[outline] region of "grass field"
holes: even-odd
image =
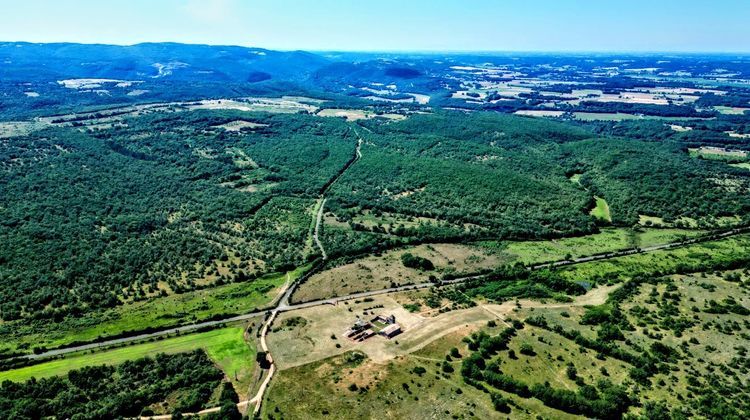
[[[65,321],[60,325],[45,327],[24,325],[18,328],[14,337],[9,337],[4,344],[8,347],[15,345],[43,346],[51,348],[79,341],[84,342],[129,331],[141,330],[147,327],[161,328],[208,318],[220,314],[240,314],[250,312],[268,304],[278,295],[279,289],[286,280],[286,274],[278,274],[264,277],[251,282],[233,284],[123,305],[99,315],[93,314],[75,321]],[[303,273],[306,267],[302,267],[290,273],[292,281]]]
[[[366,358],[362,360],[352,352],[314,363],[279,372],[270,390],[267,401],[263,407],[263,418],[324,418],[340,419],[363,418],[499,418],[487,395],[476,389],[466,385],[458,372],[460,368],[460,360],[451,363],[455,370],[451,374],[443,373],[440,366],[445,354],[439,354],[433,349],[426,349],[419,352],[398,358],[386,364],[378,364]],[[513,418],[534,419],[538,414],[548,418],[568,419],[573,417],[552,409],[548,409],[535,400],[525,400],[518,398],[519,408],[513,411]],[[450,345],[460,341],[463,335],[456,334],[445,339]],[[417,369],[425,369],[424,373],[419,374]],[[305,386],[315,382],[315,387]]]
[[[706,232],[698,230],[676,229],[647,229],[603,228],[599,233],[585,236],[544,241],[525,241],[521,242],[501,241],[489,241],[480,244],[506,256],[511,260],[529,264],[561,260],[569,256],[575,258],[605,252],[609,252],[631,248],[636,246],[643,247],[674,242],[684,237],[694,237]]]
[[[395,285],[413,284],[428,281],[430,275],[441,276],[446,274],[471,273],[484,269],[490,269],[509,261],[506,257],[479,246],[456,244],[429,244],[385,252],[381,255],[364,257],[353,262],[329,269],[313,276],[295,292],[293,298],[294,302],[314,300],[344,295],[360,291],[386,288]],[[401,256],[407,252],[430,260],[436,268],[434,271],[421,271],[403,266]]]
[[[559,270],[562,275],[572,281],[590,281],[615,282],[631,278],[639,274],[650,275],[657,273],[666,273],[699,271],[708,264],[725,264],[747,258],[747,250],[750,245],[750,235],[740,235],[720,240],[700,243],[678,248],[620,257],[604,261],[598,261],[579,264]]]
[[[743,115],[745,112],[750,111],[750,108],[737,107],[721,106],[715,106],[712,108],[722,114],[731,115]]]
[[[609,206],[605,199],[599,197],[595,197],[596,203],[596,207],[592,210],[590,214],[596,218],[602,220],[612,223],[612,220]]]
[[[669,243],[706,233],[700,230],[640,228],[636,230],[621,228],[603,228],[600,233],[585,236],[542,241],[485,241],[474,244],[432,244],[385,252],[381,255],[364,257],[353,262],[329,269],[313,276],[295,292],[293,298],[295,302],[327,298],[362,291],[380,289],[396,285],[410,284],[428,281],[430,275],[442,276],[446,274],[473,273],[483,269],[492,269],[504,264],[519,262],[530,264],[561,260],[571,257],[575,258],[605,252]],[[437,267],[434,272],[420,271],[403,266],[399,256],[407,252],[429,259]]]
[[[730,164],[730,166],[750,170],[750,163],[746,162],[742,162],[744,163],[738,163]]]
[[[243,336],[244,330],[242,326],[234,326],[201,333],[192,334],[91,353],[78,353],[64,358],[0,373],[0,383],[5,380],[24,381],[34,377],[38,379],[53,376],[63,375],[72,370],[84,367],[107,364],[114,365],[146,356],[152,356],[158,353],[176,353],[185,352],[200,348],[205,350],[208,355],[224,372],[233,383],[238,393],[244,395],[249,387],[255,365],[255,345],[245,341]]]
[[[731,150],[714,147],[702,147],[700,148],[692,148],[688,149],[689,155],[692,157],[698,157],[709,160],[728,161],[734,161],[743,160],[748,157],[748,152],[741,150]]]

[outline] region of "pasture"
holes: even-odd
[[[492,268],[511,261],[502,255],[498,255],[485,248],[470,245],[454,244],[426,244],[384,252],[382,255],[374,255],[358,259],[353,262],[334,267],[314,275],[305,283],[299,287],[293,296],[295,302],[315,300],[345,295],[361,291],[381,289],[394,286],[427,282],[431,275],[439,277],[448,274],[452,275],[469,274]],[[403,266],[401,256],[407,252],[416,256],[429,259],[435,266],[435,271],[423,271]]]
[[[47,327],[25,326],[18,328],[17,335],[3,344],[17,348],[42,346],[52,348],[79,341],[85,342],[130,331],[138,331],[147,327],[162,328],[188,322],[192,322],[222,314],[240,314],[250,312],[269,304],[276,298],[286,280],[286,273],[267,276],[251,282],[238,283],[151,299],[122,305],[100,314],[91,314],[85,318],[73,320],[66,320],[57,325]],[[292,279],[296,279],[305,269],[301,268],[290,273]]]
[[[252,379],[255,366],[255,346],[253,342],[249,342],[244,339],[244,327],[240,325],[204,332],[171,337],[166,339],[99,351],[76,353],[63,358],[0,373],[0,380],[24,381],[33,377],[38,379],[63,375],[70,371],[88,366],[105,365],[116,365],[126,361],[162,353],[174,354],[199,349],[205,350],[211,360],[220,367],[240,395],[245,395]]]

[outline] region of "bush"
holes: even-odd
[[[508,404],[508,400],[507,400],[498,393],[491,393],[490,397],[494,407],[496,411],[506,414],[508,414],[511,412],[511,408]]]
[[[520,347],[519,352],[522,354],[529,356],[535,356],[536,354],[531,345],[527,343],[523,343]]]
[[[412,255],[411,253],[404,253],[401,258],[402,262],[405,267],[412,268],[424,271],[430,271],[435,269],[434,264],[428,259],[421,257]]]

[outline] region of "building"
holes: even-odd
[[[395,324],[396,320],[394,315],[388,315],[388,316],[381,314],[372,319],[371,322],[376,323],[374,322],[379,322],[384,324],[389,325]]]
[[[359,338],[357,336],[364,330],[365,330],[371,326],[369,323],[361,319],[357,319],[357,320],[352,326],[352,327],[345,331],[343,335],[347,338],[355,339]]]
[[[380,331],[380,334],[390,339],[391,338],[401,333],[402,331],[401,326],[398,324],[391,324],[384,328]]]
[[[375,335],[375,333],[373,330],[369,329],[368,329],[362,333],[362,334],[358,339],[358,341],[363,341]]]

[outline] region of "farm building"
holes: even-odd
[[[380,331],[380,334],[388,338],[391,338],[401,333],[402,332],[401,327],[400,325],[396,324],[391,324]]]
[[[357,320],[352,326],[352,327],[345,331],[343,335],[348,338],[356,339],[354,338],[364,330],[370,327],[370,323],[367,322],[361,319],[357,319]]]
[[[382,323],[388,325],[395,324],[396,320],[394,315],[389,315],[387,316],[382,314],[377,316],[370,321],[373,323],[378,323],[376,322]]]
[[[362,333],[363,334],[356,339],[359,341],[363,341],[375,335],[375,333],[373,330],[369,329],[368,329]]]

